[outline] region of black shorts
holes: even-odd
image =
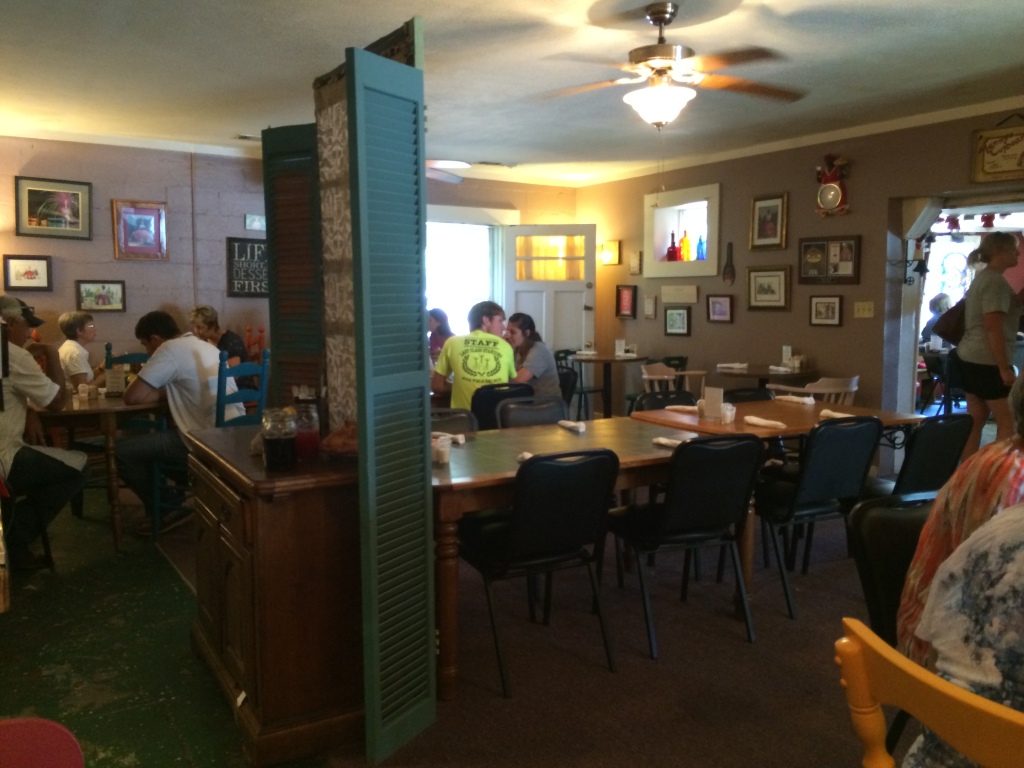
[[[972,363],[958,358],[953,364],[958,364],[960,369],[964,391],[987,401],[999,400],[1007,398],[1011,388],[1004,384],[1000,375],[998,365],[993,365]]]

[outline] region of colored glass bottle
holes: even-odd
[[[684,230],[680,243],[679,249],[680,253],[680,260],[685,261],[693,261],[693,255],[691,251],[691,244],[686,230]]]
[[[669,246],[666,251],[666,261],[678,261],[680,257],[679,248],[676,246],[674,230],[671,233],[671,241]]]
[[[706,244],[704,239],[702,235],[698,239],[696,254],[696,259],[699,261],[706,261],[707,256],[706,251]]]

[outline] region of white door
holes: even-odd
[[[549,350],[593,348],[595,331],[594,308],[594,287],[596,243],[596,224],[584,225],[561,225],[511,226],[504,228],[502,257],[504,282],[495,295],[502,296],[502,304],[507,316],[521,312],[531,315]]]

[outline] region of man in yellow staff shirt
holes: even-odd
[[[514,353],[510,344],[502,338],[505,328],[505,313],[501,306],[491,301],[485,301],[472,306],[468,316],[471,334],[451,337],[445,342],[431,378],[431,386],[435,393],[451,391],[451,407],[469,409],[473,394],[478,387],[489,384],[506,383],[515,377]],[[450,374],[455,374],[451,386],[447,380]]]

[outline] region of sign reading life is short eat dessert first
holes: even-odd
[[[227,238],[227,296],[232,297],[269,297],[268,274],[269,274],[267,244],[265,240],[241,238]]]

